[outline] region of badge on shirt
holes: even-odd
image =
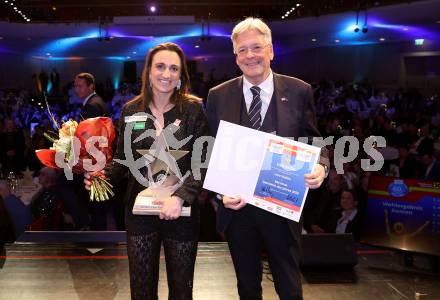
[[[126,122],[124,123],[139,122],[145,122],[148,118],[148,116],[146,115],[140,115],[136,116],[126,116],[124,120]]]
[[[144,130],[145,128],[145,122],[135,122],[133,129],[136,130]]]

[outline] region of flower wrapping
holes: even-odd
[[[104,201],[109,199],[113,195],[112,186],[106,179],[102,172],[105,166],[112,158],[112,147],[115,137],[115,130],[111,119],[106,117],[98,117],[84,120],[78,123],[76,121],[70,120],[62,124],[58,131],[58,137],[57,139],[45,134],[46,137],[54,143],[52,149],[44,149],[36,150],[36,154],[41,163],[48,167],[60,169],[67,167],[77,174],[82,174],[86,172],[93,172],[91,179],[90,201]],[[61,154],[64,161],[60,164],[57,160],[57,155]]]

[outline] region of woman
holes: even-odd
[[[359,213],[357,207],[357,202],[355,194],[353,190],[346,189],[341,193],[340,202],[341,211],[336,223],[335,232],[338,233],[352,233],[356,240],[358,238],[360,227],[360,222]]]
[[[129,168],[113,160],[105,170],[105,174],[112,183],[116,183],[124,177],[128,175],[128,184],[125,196],[125,217],[127,233],[127,248],[129,260],[130,282],[132,299],[157,299],[160,250],[162,241],[164,246],[169,292],[169,299],[192,299],[192,285],[199,227],[197,196],[201,189],[202,181],[194,178],[191,174],[183,179],[183,183],[172,195],[159,201],[162,208],[159,216],[134,215],[132,212],[134,201],[138,193],[145,189],[144,185],[140,184]],[[149,50],[142,76],[142,93],[123,107],[119,123],[119,137],[114,159],[125,160],[127,151],[123,148],[130,146],[133,158],[137,160],[141,157],[135,150],[157,148],[158,142],[166,140],[166,145],[171,145],[177,141],[187,141],[177,150],[185,150],[191,152],[177,161],[180,173],[184,175],[191,170],[191,153],[194,142],[200,136],[208,135],[207,121],[199,100],[189,94],[189,76],[182,49],[174,43],[163,43]],[[134,119],[133,114],[143,112],[153,116],[155,120],[149,118],[142,122],[137,121],[130,123]],[[158,181],[158,177],[144,167],[140,170],[144,177]],[[182,205],[191,206],[191,217],[180,217]],[[125,128],[132,125],[131,135],[124,136]],[[142,137],[147,130],[155,132],[152,136]],[[86,178],[86,188],[91,184]],[[141,141],[134,141],[137,137]]]

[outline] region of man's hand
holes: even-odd
[[[246,204],[246,203],[243,198],[239,197],[241,196],[231,197],[227,196],[223,196],[222,200],[225,207],[234,210],[238,210],[245,206]]]
[[[312,173],[306,174],[304,175],[306,186],[310,188],[311,189],[315,189],[320,187],[325,178],[325,167],[320,164],[316,164],[314,169]]]
[[[153,201],[153,204],[158,205],[162,205],[161,211],[159,215],[160,220],[161,219],[170,220],[174,220],[180,217],[181,215],[182,206],[184,202],[184,200],[179,197],[175,196],[165,198],[161,199],[157,199]]]

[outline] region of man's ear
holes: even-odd
[[[270,60],[273,61],[274,57],[274,52],[273,45],[270,45]]]

